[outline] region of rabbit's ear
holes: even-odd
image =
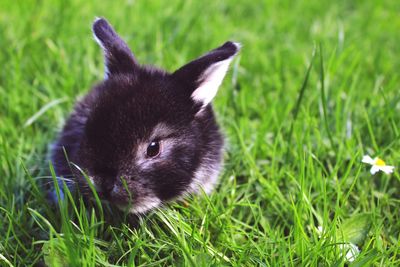
[[[226,43],[182,67],[173,73],[173,77],[179,82],[185,85],[186,89],[190,91],[191,97],[195,102],[202,104],[203,107],[210,103],[215,96],[233,58],[238,52],[240,49],[240,43],[227,42]]]
[[[97,18],[93,24],[92,30],[93,30],[94,37],[97,42],[101,47],[103,49],[105,61],[105,79],[106,79],[114,74],[129,73],[133,73],[138,66],[133,54],[126,43],[122,40],[114,30],[110,24],[106,20],[102,18]]]

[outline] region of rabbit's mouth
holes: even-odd
[[[105,194],[103,194],[103,198],[107,199],[109,202],[117,206],[125,208],[130,206],[134,204],[136,201],[132,193],[128,192],[129,191],[122,193],[118,190],[117,186],[114,186],[112,190],[113,191],[108,192]]]
[[[159,198],[153,195],[149,194],[144,196],[140,196],[132,192],[125,190],[122,193],[118,186],[114,186],[111,191],[107,191],[99,190],[97,193],[100,199],[118,207],[121,210],[136,214],[141,213],[145,213],[152,209],[161,206],[162,202]]]
[[[122,196],[113,194],[110,194],[107,199],[110,203],[116,206],[121,210],[136,214],[141,213],[145,213],[154,208],[159,207],[162,203],[160,199],[154,196],[148,196],[133,198],[126,198]]]

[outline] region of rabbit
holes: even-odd
[[[91,190],[88,183],[92,183],[100,199],[110,203],[133,214],[143,214],[173,200],[181,199],[190,194],[194,194],[204,191],[209,194],[214,188],[221,168],[224,143],[220,129],[216,121],[211,102],[215,96],[231,62],[240,49],[240,43],[228,42],[171,73],[152,66],[140,65],[126,43],[118,35],[104,17],[94,20],[92,28],[95,39],[103,51],[105,63],[104,80],[92,88],[83,99],[77,102],[52,148],[50,152],[50,157],[59,185],[65,180],[70,190],[78,191],[84,195],[90,195]],[[54,187],[50,191],[51,198],[56,199],[56,193]],[[59,194],[63,199],[63,190]]]

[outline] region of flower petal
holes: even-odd
[[[381,170],[380,167],[379,167],[375,165],[373,165],[370,171],[372,175],[373,175],[380,170]]]
[[[341,255],[342,257],[345,252],[345,256],[346,261],[351,262],[353,262],[356,258],[359,255],[360,251],[357,246],[351,243],[347,243],[345,244],[341,244],[340,247],[341,251]]]
[[[394,167],[395,166],[391,166],[387,165],[386,166],[382,166],[381,165],[380,170],[386,173],[387,174],[393,173]]]
[[[322,226],[318,226],[316,229],[316,231],[318,235],[318,236],[320,239],[323,233],[323,227]]]
[[[375,162],[376,161],[369,156],[370,155],[364,155],[362,159],[362,162],[365,163],[373,165]]]

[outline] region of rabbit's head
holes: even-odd
[[[128,208],[134,213],[142,213],[172,199],[180,198],[186,194],[198,192],[202,187],[207,193],[212,190],[219,172],[222,156],[223,140],[215,120],[211,104],[234,56],[239,51],[239,44],[228,42],[171,73],[152,67],[140,65],[126,44],[116,33],[105,19],[97,19],[93,25],[94,37],[103,50],[105,61],[105,79],[92,90],[85,100],[90,110],[85,123],[82,139],[77,155],[79,165],[89,176],[100,196],[121,207]]]

